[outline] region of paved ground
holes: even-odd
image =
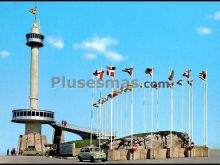
[[[176,163],[174,164],[181,163],[201,163],[205,164],[210,163],[220,163],[220,150],[209,150],[209,157],[199,158],[179,158],[154,160],[150,159],[143,160],[129,161],[110,161],[104,162],[98,161],[95,163],[112,164],[116,163],[119,164],[138,163],[151,163],[149,164],[156,163]],[[49,158],[42,156],[37,157],[27,156],[0,156],[0,163],[6,163],[25,164],[30,164],[28,163],[35,164],[46,164],[44,163],[51,164],[75,164],[73,163],[82,164],[86,164],[91,163],[88,161],[84,162],[80,162],[76,159],[75,158],[67,159],[53,158]]]

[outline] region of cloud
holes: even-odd
[[[46,40],[49,44],[55,48],[60,49],[62,49],[64,47],[64,43],[61,37],[57,37],[49,36],[46,38]]]
[[[0,52],[0,57],[3,58],[7,58],[10,54],[7,50],[3,50],[1,51]]]
[[[103,55],[110,60],[114,62],[119,62],[125,59],[124,56],[117,52],[110,49],[110,47],[114,45],[118,45],[119,43],[118,41],[112,38],[108,37],[100,37],[96,36],[88,40],[81,42],[82,43],[73,44],[73,48],[78,49],[83,49],[83,50],[95,52],[95,53]],[[87,56],[88,58],[86,59],[90,59],[93,58],[94,60],[93,55],[95,54],[91,55],[91,53],[88,53]]]
[[[208,18],[215,20],[220,20],[220,11],[216,11],[213,15],[209,15]]]
[[[213,30],[211,28],[205,27],[201,27],[197,29],[197,33],[200,35],[209,35],[213,33]]]
[[[96,54],[88,53],[84,55],[84,58],[90,60],[92,60],[96,58]]]

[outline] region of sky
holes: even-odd
[[[218,82],[220,70],[220,2],[37,2],[37,16],[40,21],[41,33],[45,36],[44,45],[39,52],[39,108],[54,111],[56,121],[65,120],[69,123],[82,127],[90,128],[90,117],[92,92],[92,88],[63,88],[60,84],[52,88],[51,83],[52,77],[64,77],[70,80],[91,79],[94,71],[101,68],[105,71],[104,80],[111,79],[106,74],[106,66],[116,65],[116,72],[115,79],[130,79],[129,75],[120,70],[134,65],[134,78],[142,82],[151,80],[150,76],[144,73],[146,68],[154,66],[154,79],[158,81],[167,81],[170,69],[174,69],[174,81],[181,79],[184,71],[189,68],[193,69],[191,75],[194,80],[193,96],[194,106],[193,139],[196,145],[203,145],[203,85],[198,76],[200,71],[207,69],[208,99],[208,146],[212,148],[219,148],[220,114],[220,90]],[[30,66],[30,48],[25,45],[25,34],[30,32],[35,17],[28,10],[34,7],[34,2],[0,2],[0,73],[1,77],[0,84],[0,119],[1,133],[0,154],[6,154],[7,148],[17,147],[19,134],[24,134],[24,124],[11,123],[12,109],[29,108]],[[130,100],[131,93],[127,93],[127,109],[125,103],[126,94],[119,95],[114,102],[114,130],[118,129],[120,136],[130,135]],[[158,102],[159,130],[170,130],[170,89],[158,89]],[[143,133],[143,89],[134,89],[133,94],[134,120],[133,133]],[[174,130],[180,131],[181,91],[180,86],[174,85]],[[188,132],[188,85],[184,77],[184,132]],[[150,117],[151,89],[146,89],[146,101],[145,105],[146,111],[146,131],[150,131]],[[110,101],[104,105],[102,117],[107,129],[109,128],[110,112]],[[52,142],[53,127],[43,124],[41,133],[47,136],[48,143]],[[77,135],[65,132],[65,141],[81,138]],[[98,109],[94,109],[93,127],[96,128],[97,116]],[[154,131],[156,131],[156,104],[154,100]],[[110,93],[111,89],[107,88],[101,90],[103,97]],[[95,89],[94,100],[98,101],[100,89]]]

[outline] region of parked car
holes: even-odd
[[[28,146],[28,147],[24,149],[26,150],[24,150],[22,155],[27,156],[42,156],[43,155],[42,152],[37,151],[35,147],[36,146]]]
[[[78,156],[79,161],[87,160],[91,160],[89,161],[94,162],[96,160],[100,160],[104,162],[107,160],[106,155],[106,153],[102,152],[100,148],[96,147],[83,147],[80,151],[79,155]]]

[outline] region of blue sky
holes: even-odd
[[[154,80],[166,81],[171,67],[175,70],[174,81],[178,80],[186,69],[192,68],[192,76],[194,80],[194,142],[199,145],[203,144],[202,131],[202,114],[203,108],[202,95],[202,83],[197,74],[206,68],[208,69],[208,146],[215,148],[220,147],[219,136],[220,125],[219,96],[220,91],[218,83],[220,67],[219,63],[220,57],[220,2],[214,2],[89,2],[38,2],[38,16],[41,26],[41,30],[45,37],[45,45],[40,50],[39,61],[39,108],[55,111],[56,121],[67,120],[69,123],[89,128],[90,120],[91,89],[85,88],[64,89],[60,86],[51,89],[51,78],[55,76],[60,77],[64,76],[68,79],[92,79],[92,73],[96,70],[112,64],[116,65],[116,79],[130,78],[126,73],[120,71],[126,67],[134,65],[134,78],[142,81],[151,79],[144,72],[147,67],[155,66]],[[29,108],[29,88],[30,48],[25,45],[25,34],[30,32],[34,17],[28,10],[34,6],[34,2],[0,2],[0,73],[1,77],[0,88],[0,124],[2,128],[0,150],[0,154],[5,154],[7,148],[17,147],[18,136],[24,133],[24,125],[11,123],[11,109]],[[160,89],[159,94],[159,130],[170,130],[169,115],[169,89]],[[134,133],[143,132],[142,121],[142,89],[134,89]],[[174,130],[180,131],[180,87],[174,86]],[[184,131],[188,131],[188,89],[185,83],[184,88],[184,119]],[[146,129],[150,132],[150,90],[146,90]],[[53,129],[49,126],[43,124],[43,134],[47,135],[48,142],[51,143]],[[66,140],[79,139],[81,137],[65,132]],[[103,89],[103,95],[109,94],[110,89]],[[97,89],[95,95],[96,100],[100,97]],[[120,103],[125,96],[118,97]],[[109,123],[109,116],[106,115],[106,122]],[[156,125],[156,116],[154,116],[154,125]],[[96,128],[96,116],[93,124]],[[105,114],[110,114],[108,107]],[[124,135],[128,134],[129,130],[123,132]],[[109,79],[105,74],[104,79]],[[125,110],[121,111],[124,116]],[[120,115],[121,110],[117,110]]]

